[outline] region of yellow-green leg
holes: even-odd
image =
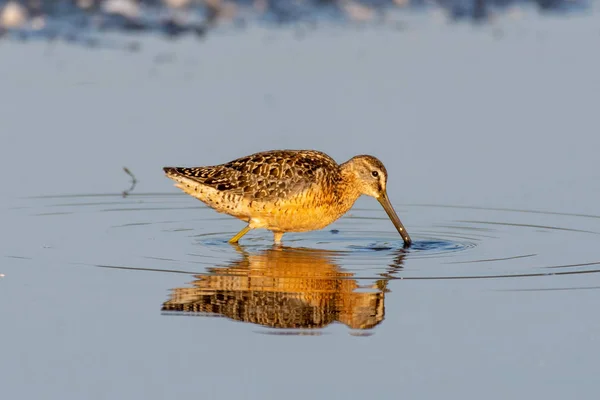
[[[250,226],[248,225],[245,227],[233,237],[229,240],[230,245],[231,244],[235,244],[247,233],[251,230]]]
[[[273,233],[274,237],[274,243],[278,245],[282,244],[281,243],[281,240],[284,233],[285,232],[278,232],[274,231]]]

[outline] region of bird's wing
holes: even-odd
[[[298,151],[283,150],[258,153],[240,158],[218,166],[183,168],[175,168],[177,173],[200,184],[255,200],[267,200],[275,198],[284,199],[289,198],[316,184],[326,185],[339,178],[339,167],[335,161],[325,154],[317,151]]]

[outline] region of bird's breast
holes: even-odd
[[[254,202],[252,209],[247,212],[251,216],[250,223],[253,228],[264,228],[276,231],[289,232],[298,232],[322,229],[332,223],[346,213],[352,206],[356,199],[348,199],[324,198],[314,201],[309,198],[300,196],[298,198],[287,201],[280,201],[260,203]]]

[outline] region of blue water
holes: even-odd
[[[244,398],[486,398],[596,399],[598,388],[600,254],[599,247],[597,95],[600,91],[597,14],[560,18],[526,12],[518,18],[504,17],[484,26],[452,25],[428,15],[413,17],[403,32],[372,26],[359,30],[326,26],[299,40],[293,27],[249,26],[244,32],[218,31],[201,44],[190,36],[173,42],[151,35],[136,37],[143,51],[133,54],[105,49],[90,50],[62,43],[2,41],[0,47],[3,104],[0,110],[0,160],[4,173],[0,194],[0,321],[0,383],[4,397],[14,399],[163,399],[167,397]],[[162,171],[164,165],[215,165],[252,152],[280,148],[317,148],[341,162],[359,153],[375,154],[388,168],[388,195],[416,245],[407,251],[377,201],[362,197],[346,216],[322,231],[286,234],[283,248],[273,248],[271,233],[259,230],[249,233],[238,249],[225,242],[245,224],[210,209],[176,189]],[[103,37],[125,42],[131,38],[104,33]]]

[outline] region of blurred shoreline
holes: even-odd
[[[448,23],[463,21],[475,23],[487,23],[502,15],[516,20],[529,10],[556,15],[566,15],[576,12],[590,12],[593,4],[586,0],[441,0],[437,1],[415,0],[186,0],[67,0],[62,1],[26,0],[0,1],[0,38],[9,38],[24,41],[32,39],[52,41],[56,40],[93,47],[102,47],[102,33],[107,32],[154,34],[173,39],[189,35],[204,38],[211,30],[224,27],[243,28],[251,24],[261,24],[271,26],[299,25],[309,29],[325,24],[362,24],[391,25],[401,30],[402,18],[410,14],[423,13]]]

